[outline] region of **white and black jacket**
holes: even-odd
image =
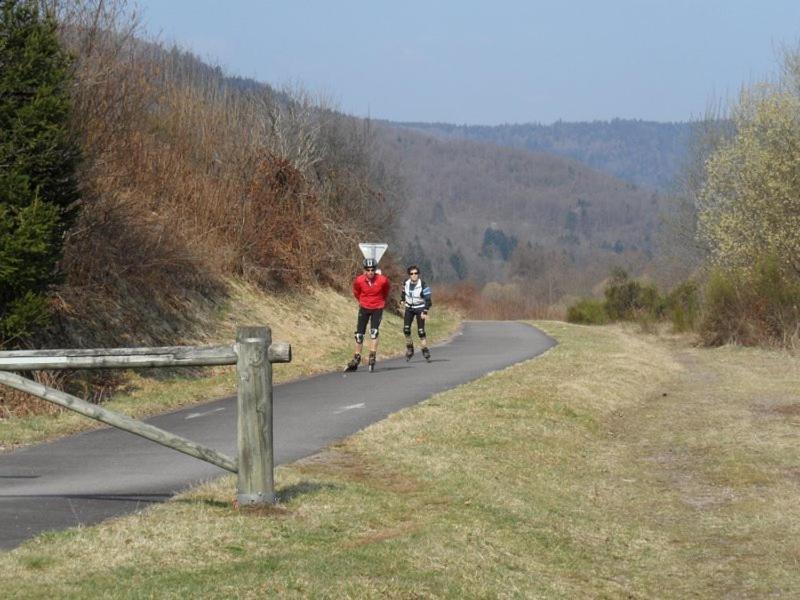
[[[427,312],[432,305],[431,296],[431,290],[422,279],[418,279],[415,285],[410,278],[404,282],[401,294],[401,300],[406,308],[417,311]]]

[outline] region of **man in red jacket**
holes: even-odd
[[[385,304],[390,292],[390,283],[388,278],[382,274],[376,272],[378,266],[377,260],[370,258],[364,258],[363,263],[364,274],[360,275],[353,281],[352,288],[353,294],[359,303],[359,307],[355,337],[355,352],[352,360],[348,363],[346,371],[356,371],[361,361],[361,354],[367,323],[370,322],[370,342],[368,364],[370,372],[374,370],[378,343],[379,328]]]

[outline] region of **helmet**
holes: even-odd
[[[365,258],[362,262],[363,268],[368,269],[366,268],[370,268],[377,269],[378,263],[376,259],[372,258]]]

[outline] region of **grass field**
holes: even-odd
[[[538,324],[561,343],[545,355],[442,394],[392,416],[316,456],[277,470],[278,507],[254,512],[233,510],[234,484],[232,476],[209,483],[154,509],[92,527],[44,535],[0,557],[0,588],[7,597],[257,598],[266,596],[379,598],[470,597],[748,598],[800,596],[800,445],[800,358],[785,353],[732,347],[699,350],[682,337],[647,335],[619,326],[593,328],[548,322]]]

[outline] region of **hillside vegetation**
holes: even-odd
[[[13,124],[45,102],[56,102],[52,89],[64,91],[69,100],[59,105],[66,133],[62,137],[80,148],[80,161],[67,154],[71,171],[58,175],[62,193],[70,176],[76,183],[78,198],[67,197],[70,219],[43,242],[32,243],[5,188],[27,181],[42,195],[50,189],[34,178],[36,161],[17,161],[23,171],[2,179],[3,244],[0,270],[7,275],[20,260],[29,271],[37,258],[28,256],[37,248],[45,248],[47,279],[34,285],[45,301],[22,290],[23,306],[19,308],[5,285],[0,316],[11,316],[22,334],[0,335],[1,347],[105,347],[189,344],[206,341],[237,297],[232,286],[251,285],[270,294],[320,287],[346,288],[360,264],[359,240],[391,238],[394,211],[399,202],[397,183],[373,146],[375,137],[368,122],[347,117],[300,90],[276,91],[268,86],[230,77],[181,50],[147,40],[125,0],[59,0],[43,3],[32,0],[16,0],[2,3],[7,14],[31,14],[25,29],[7,18],[3,26],[18,47],[3,43],[4,69],[2,114]],[[39,24],[53,24],[52,55],[70,56],[59,66],[57,85],[23,75],[38,38],[31,34]],[[93,380],[89,395],[104,398],[115,382],[105,374]],[[6,146],[6,124],[0,156],[20,157],[14,145]],[[396,274],[397,252],[390,252],[383,267]],[[48,382],[66,386],[60,375],[37,374]],[[5,390],[0,398],[5,413],[15,401]],[[24,100],[18,107],[4,101],[17,96]],[[33,63],[32,73],[43,72],[42,61]],[[27,235],[22,242],[13,242],[14,231]]]
[[[98,526],[48,534],[0,557],[0,584],[11,597],[160,597],[165,598],[356,597],[361,598],[462,597],[797,597],[800,587],[796,559],[800,549],[796,434],[800,412],[800,363],[786,353],[742,348],[698,349],[682,338],[645,336],[621,327],[590,328],[549,322],[538,324],[561,342],[544,356],[501,371],[400,412],[316,456],[277,470],[278,507],[262,512],[233,511],[234,483],[231,477],[204,486],[144,513],[115,519]]]
[[[476,289],[483,307],[505,306],[502,311],[475,311],[475,315],[511,317],[562,314],[564,298],[593,291],[605,278],[610,265],[619,265],[638,275],[651,269],[662,201],[656,194],[563,157],[528,151],[532,148],[555,152],[559,144],[606,156],[616,155],[597,141],[602,138],[658,147],[667,162],[679,135],[673,130],[624,122],[548,130],[559,143],[502,148],[495,143],[470,141],[444,127],[445,140],[407,128],[348,117],[300,90],[277,91],[266,84],[228,75],[182,50],[146,40],[125,0],[59,0],[45,4],[57,15],[61,44],[74,58],[70,69],[71,134],[84,156],[76,172],[81,196],[65,238],[55,285],[49,288],[50,321],[23,339],[5,339],[8,346],[106,346],[187,343],[202,336],[204,324],[226,306],[230,280],[248,281],[272,292],[318,284],[342,287],[358,264],[357,241],[383,239],[393,245],[385,267],[398,276],[400,263],[418,263],[429,282],[467,284],[451,293],[455,297]]]
[[[616,318],[654,319],[668,315],[678,330],[695,329],[706,345],[733,343],[800,349],[800,147],[800,49],[784,52],[782,79],[745,88],[726,114],[698,123],[693,139],[691,158],[684,173],[679,206],[664,231],[676,270],[683,275],[663,296],[649,283],[617,278],[606,287],[604,304],[589,299],[569,309],[571,321],[597,323]]]
[[[272,293],[319,285],[344,288],[359,263],[356,242],[371,238],[391,242],[385,268],[399,279],[401,263],[418,262],[429,282],[466,282],[480,292],[484,307],[507,306],[508,311],[481,316],[547,314],[565,295],[589,292],[606,277],[609,263],[619,264],[638,274],[646,270],[652,259],[660,202],[658,196],[568,159],[462,140],[442,141],[421,133],[348,117],[299,90],[277,91],[267,85],[228,75],[179,49],[146,40],[125,0],[59,0],[42,4],[57,17],[59,42],[72,58],[68,77],[70,139],[79,144],[82,158],[75,171],[80,197],[65,235],[54,282],[47,290],[49,320],[41,320],[25,338],[5,338],[5,346],[74,347],[180,344],[204,339],[206,329],[230,303],[231,282],[248,282]],[[39,6],[31,0],[14,0],[22,5]]]
[[[385,155],[405,179],[406,205],[401,230],[404,255],[417,262],[438,281],[472,281],[481,286],[488,282],[514,285],[535,302],[545,306],[556,302],[566,294],[586,293],[606,277],[610,264],[618,264],[640,273],[653,259],[661,202],[659,196],[565,158],[461,140],[444,141],[415,131],[381,127],[378,136]]]
[[[315,102],[302,92],[278,93],[265,85],[247,86],[185,52],[145,40],[125,2],[59,0],[45,5],[57,16],[61,45],[74,57],[70,74],[70,127],[84,154],[76,172],[81,196],[74,223],[67,232],[60,267],[60,283],[50,291],[54,299],[52,324],[36,336],[36,342],[74,346],[174,343],[201,335],[204,321],[225,303],[231,278],[254,283],[267,290],[297,289],[308,284],[342,285],[358,265],[357,242],[366,237],[384,237],[392,228],[393,187],[371,146],[373,138],[367,123],[349,118]],[[37,6],[35,2],[15,0],[16,4]]]

